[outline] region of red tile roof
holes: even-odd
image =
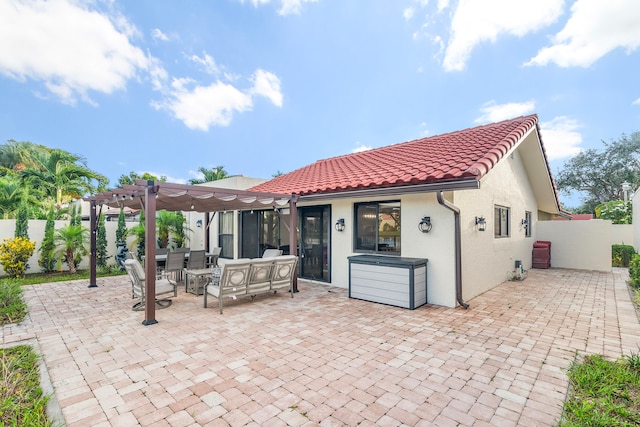
[[[253,191],[284,193],[293,193],[302,195],[364,189],[461,180],[480,179],[533,127],[538,124],[538,117],[534,114],[436,136],[429,137],[370,150],[321,160],[253,187]]]

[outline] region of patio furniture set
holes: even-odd
[[[161,309],[171,305],[171,297],[157,298],[171,293],[177,298],[177,285],[184,280],[185,291],[197,295],[204,295],[204,307],[207,308],[207,296],[218,298],[221,315],[223,311],[223,298],[229,298],[234,300],[242,296],[250,296],[252,301],[256,295],[286,289],[293,295],[293,282],[298,256],[282,255],[280,250],[266,250],[262,258],[229,260],[219,258],[220,248],[216,248],[209,255],[202,251],[190,251],[188,258],[185,252],[177,251],[156,255],[156,262],[162,261],[165,265],[157,265],[158,272],[155,284],[156,308]],[[132,283],[132,298],[138,299],[131,308],[136,311],[144,309],[145,281],[145,270],[137,259],[128,259],[123,263]],[[215,260],[207,264],[206,259]]]

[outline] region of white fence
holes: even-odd
[[[551,241],[551,267],[604,271],[611,271],[611,244],[618,244],[634,245],[634,225],[614,225],[608,220],[591,220],[583,221],[576,220],[572,221],[542,221],[537,223],[537,239]]]
[[[30,220],[28,223],[28,231],[29,239],[36,242],[36,249],[28,262],[29,268],[26,273],[37,273],[42,271],[38,264],[40,256],[40,249],[42,244],[46,222],[45,220]],[[115,238],[117,226],[117,221],[105,221],[105,225],[107,240],[108,264],[115,264],[115,255],[116,251]],[[0,241],[6,238],[13,238],[15,233],[15,226],[16,220],[0,220]],[[89,269],[89,257],[87,254],[82,261],[79,267],[81,269]],[[55,230],[59,229],[69,224],[69,221],[55,221]],[[136,226],[139,222],[125,222],[127,228]],[[89,230],[89,221],[83,221],[81,224]],[[128,247],[130,248],[134,238],[128,238]],[[4,271],[0,265],[0,275],[5,275]],[[66,271],[68,268],[65,263],[61,268]]]

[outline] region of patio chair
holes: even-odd
[[[138,301],[133,304],[132,309],[134,311],[144,310],[145,300],[145,291],[146,287],[145,272],[140,263],[134,259],[128,259],[124,261],[124,265],[132,283],[132,298],[138,298]],[[174,297],[177,297],[177,285],[172,283],[167,279],[163,277],[156,279],[155,288],[155,292],[156,298],[155,302],[158,309],[166,308],[171,305],[172,301],[168,298],[158,299],[157,296],[172,293]]]
[[[263,254],[262,257],[263,258],[267,258],[272,257],[281,256],[283,251],[278,249],[266,249]]]
[[[185,252],[168,252],[167,255],[164,271],[164,273],[170,281],[169,274],[173,275],[173,283],[177,284],[177,282],[181,280],[181,275],[184,267],[185,261]]]
[[[218,265],[218,260],[221,253],[221,247],[213,247],[208,255],[209,261],[208,259],[207,267],[217,267]]]
[[[186,269],[192,270],[205,268],[206,259],[205,250],[191,250],[187,261],[187,265]]]

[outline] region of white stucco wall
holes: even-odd
[[[29,239],[36,242],[36,248],[33,255],[28,262],[29,266],[27,273],[36,273],[41,272],[38,262],[40,255],[39,250],[42,244],[46,222],[45,220],[28,220],[28,231]],[[117,220],[115,221],[105,221],[105,227],[107,235],[107,251],[109,255],[108,264],[115,264],[114,256],[116,251],[115,240],[115,235],[117,227]],[[13,238],[15,233],[15,219],[8,220],[0,220],[0,241],[6,238]],[[89,257],[87,254],[83,259],[80,265],[80,269],[89,269]],[[55,221],[55,228],[56,230],[68,225],[68,221]],[[133,236],[127,239],[129,249],[136,251],[133,247]],[[136,222],[126,222],[127,229],[138,224]],[[89,221],[83,221],[81,224],[89,230]],[[4,271],[0,265],[0,275],[4,275]],[[66,270],[67,266],[63,264],[62,269]]]
[[[521,261],[525,269],[531,268],[531,251],[536,238],[538,213],[535,197],[519,154],[516,150],[502,159],[481,182],[481,190],[457,191],[452,201],[461,211],[461,231],[463,238],[462,248],[463,268],[463,299],[468,300],[509,279],[515,270],[515,260]],[[510,237],[494,238],[494,209],[496,205],[510,209]],[[532,237],[525,237],[525,227],[521,224],[527,211],[531,212],[533,220]],[[477,231],[475,224],[475,216],[482,216],[486,218],[487,223],[485,232]]]
[[[347,289],[349,285],[349,270],[348,257],[360,254],[353,251],[354,233],[354,204],[363,202],[393,200],[401,200],[401,256],[406,257],[428,259],[427,270],[427,303],[452,307],[455,306],[455,286],[453,224],[453,216],[449,211],[438,204],[435,193],[424,193],[426,194],[340,200],[328,203],[331,207],[331,273],[330,284]],[[433,227],[430,233],[423,233],[418,230],[418,224],[423,216],[430,216]],[[339,218],[345,218],[345,231],[337,232],[333,226]]]
[[[551,252],[551,266],[557,268],[566,268],[603,271],[611,271],[611,259],[612,223],[608,220],[591,220],[587,221],[546,221],[538,223],[538,239],[552,241]]]
[[[611,231],[611,244],[618,244],[629,245],[634,246],[634,224],[612,224]]]

